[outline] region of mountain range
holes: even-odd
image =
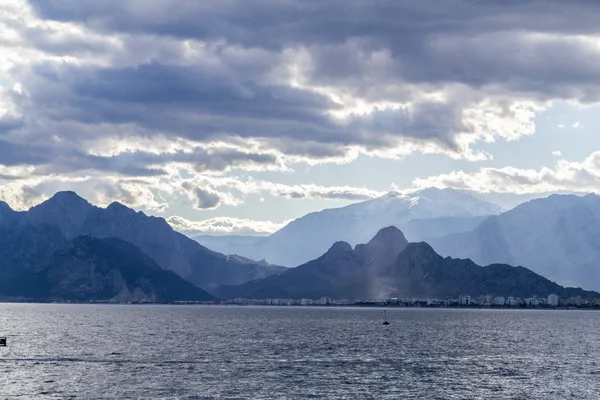
[[[220,287],[219,295],[224,298],[267,298],[272,297],[295,298],[315,298],[326,296],[359,299],[403,298],[412,297],[456,298],[461,295],[495,295],[525,297],[534,295],[545,296],[554,293],[562,297],[580,296],[589,298],[600,296],[597,292],[591,292],[578,288],[565,288],[523,267],[515,267],[504,264],[495,264],[482,267],[467,259],[455,259],[438,255],[426,242],[409,243],[400,230],[393,226],[382,229],[367,243],[352,247],[348,242],[337,242],[321,257],[278,275],[236,286]]]
[[[162,269],[154,260],[147,256],[138,248],[127,242],[115,238],[99,239],[88,236],[80,236],[67,243],[44,262],[13,277],[0,282],[0,292],[3,296],[30,299],[57,299],[81,301],[95,300],[106,301],[162,302],[185,301],[214,301],[215,297],[172,272]]]
[[[172,229],[164,219],[148,216],[141,212],[137,212],[116,202],[105,208],[95,207],[73,192],[59,192],[49,199],[25,212],[14,212],[5,202],[0,205],[0,282],[36,267],[72,240],[80,236],[85,235],[100,239],[109,238],[116,238],[130,243],[156,262],[161,268],[172,271],[197,286],[207,290],[225,284],[237,284],[282,272],[285,268],[251,260],[243,257],[229,256],[212,251]]]
[[[453,191],[427,191],[412,199],[413,209],[401,211],[406,198],[392,195],[329,212],[324,211],[295,221],[276,235],[283,249],[305,248],[306,233],[297,227],[314,225],[314,236],[325,241],[338,230],[337,221],[353,235],[364,234],[356,221],[365,221],[366,230],[378,223],[388,227],[377,231],[365,244],[356,244],[343,240],[333,239],[322,253],[294,268],[286,268],[236,255],[226,255],[209,249],[173,230],[164,219],[145,215],[115,202],[105,208],[92,205],[72,192],[61,192],[27,211],[17,212],[0,201],[0,297],[7,298],[130,301],[210,301],[216,298],[245,297],[319,297],[324,296],[349,298],[420,297],[455,297],[461,294],[494,294],[524,296],[549,294],[591,296],[592,292],[560,286],[550,280],[594,289],[600,286],[595,261],[600,255],[600,199],[597,195],[577,196],[557,196],[529,201],[509,211],[492,216],[467,216],[464,208],[445,205],[451,216],[440,216],[429,211],[434,197],[443,205],[451,198],[462,199]],[[401,230],[383,222],[405,215],[404,226],[431,238],[426,242],[407,238]],[[470,213],[490,212],[494,209],[476,202]],[[364,215],[372,215],[377,222],[365,220]]]
[[[473,230],[430,239],[430,243],[441,255],[472,259],[479,264],[502,263],[526,266],[536,272],[565,285],[580,286],[592,289],[600,289],[600,197],[595,194],[589,194],[585,196],[567,195],[553,195],[546,198],[531,200],[497,216],[488,217]]]
[[[469,258],[480,265],[499,264],[522,265],[560,284],[600,290],[600,197],[595,194],[581,195],[555,195],[528,201],[504,212],[470,195],[453,190],[425,189],[409,197],[394,194],[341,208],[325,210],[299,218],[266,238],[232,236],[228,237],[215,237],[203,236],[195,239],[223,253],[239,253],[255,259],[277,260],[282,264],[293,266],[303,264],[322,255],[331,243],[341,240],[353,245],[368,240],[367,233],[387,225],[397,225],[411,242],[428,242],[440,255],[458,258]],[[408,198],[413,206],[407,209]],[[476,215],[483,213],[496,213],[493,215]]]
[[[503,212],[501,208],[464,192],[451,189],[429,188],[409,193],[391,192],[381,197],[339,208],[328,209],[308,214],[291,222],[281,229],[267,237],[221,236],[198,236],[193,239],[206,246],[227,254],[238,254],[255,259],[264,259],[271,263],[292,267],[302,264],[323,254],[332,243],[341,240],[353,245],[367,241],[384,226],[393,225],[399,227],[411,241],[421,241],[453,233],[468,231],[475,228],[485,217]]]

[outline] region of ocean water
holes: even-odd
[[[0,304],[0,334],[9,335],[9,347],[0,349],[0,399],[59,399],[72,398],[95,399],[330,399],[600,399],[600,312],[572,311],[401,309],[387,309],[390,326],[382,326],[382,309],[269,307]]]

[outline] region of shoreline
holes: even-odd
[[[410,305],[384,304],[362,304],[358,303],[352,304],[308,304],[304,305],[298,304],[289,305],[285,304],[272,305],[266,304],[240,304],[216,302],[187,302],[183,301],[167,302],[122,302],[100,301],[61,301],[51,300],[47,301],[33,300],[11,300],[1,299],[0,304],[45,304],[68,305],[127,305],[136,306],[159,305],[194,306],[212,306],[235,307],[258,307],[281,308],[361,308],[392,309],[452,309],[475,310],[516,310],[557,311],[600,311],[600,306],[578,307],[542,307],[500,306],[432,306]]]

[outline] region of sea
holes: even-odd
[[[8,347],[0,348],[0,399],[600,399],[600,311],[503,310],[386,308],[390,325],[383,326],[383,308],[155,305],[0,304],[0,335],[8,336]]]

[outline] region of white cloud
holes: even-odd
[[[193,190],[198,187],[205,188],[212,190],[227,190],[237,192],[241,195],[259,194],[262,195],[266,194],[276,197],[282,197],[290,199],[317,199],[340,200],[349,200],[354,201],[371,199],[385,194],[385,192],[368,189],[363,187],[341,186],[322,186],[311,184],[307,184],[289,185],[260,180],[249,177],[214,176],[200,175],[183,182],[182,187],[187,190],[189,198],[194,198]]]
[[[574,128],[581,128],[582,126],[580,122],[578,121],[577,121],[573,123],[572,126]]]
[[[171,216],[166,219],[169,224],[176,230],[182,232],[189,232],[211,234],[241,234],[245,235],[258,234],[265,234],[272,233],[280,229],[291,221],[276,222],[270,221],[263,221],[247,219],[224,217],[220,217],[199,221],[191,221],[179,216]]]
[[[144,5],[104,1],[102,6],[85,2],[47,2],[18,0],[0,5],[0,44],[4,61],[0,61],[4,78],[22,89],[0,96],[0,108],[25,117],[21,135],[14,135],[25,142],[33,135],[54,137],[63,143],[78,142],[72,145],[91,154],[102,154],[105,149],[90,134],[96,127],[115,148],[140,147],[131,143],[137,137],[173,142],[177,148],[183,141],[206,145],[215,141],[228,142],[241,138],[262,143],[281,158],[272,165],[282,169],[285,157],[313,163],[351,161],[362,152],[383,157],[400,157],[414,152],[441,153],[474,161],[491,157],[472,148],[477,141],[515,140],[533,133],[535,114],[556,98],[590,103],[598,101],[598,94],[588,81],[595,77],[594,67],[600,57],[591,26],[572,36],[572,21],[551,22],[561,18],[558,2],[552,9],[514,5],[514,10],[494,3],[474,11],[462,1],[443,6],[433,3],[423,7],[399,3],[365,9],[360,3],[319,2],[317,7],[299,7],[292,12],[288,4],[273,1],[252,2],[234,8],[224,3],[208,6],[184,3],[178,13],[166,9],[164,2],[150,0]],[[416,28],[438,26],[426,35],[411,35],[410,46],[401,50],[390,40]],[[251,21],[240,17],[247,9],[276,10],[287,17],[282,22],[265,17],[271,12]],[[372,23],[412,9],[416,18],[407,25],[407,20],[392,18],[396,23]],[[248,152],[248,163],[236,157],[239,169],[267,168]],[[454,23],[439,25],[440,14],[421,11],[436,4]],[[336,29],[329,29],[328,17],[335,15],[339,20]],[[135,29],[122,21],[138,21]],[[577,14],[585,18],[584,6]],[[366,21],[355,17],[367,13]],[[528,54],[527,61],[517,55]]]
[[[362,200],[382,195],[381,191],[347,186],[289,185],[240,177],[240,171],[290,171],[294,163],[350,163],[362,154],[395,158],[415,153],[438,154],[474,161],[490,159],[493,155],[475,150],[477,142],[513,141],[535,133],[534,116],[557,100],[590,105],[600,101],[596,79],[600,53],[598,42],[597,5],[590,1],[568,9],[564,2],[552,1],[552,5],[491,2],[476,8],[463,1],[382,2],[367,7],[359,2],[320,1],[311,7],[273,0],[238,2],[179,2],[177,8],[166,2],[12,0],[0,3],[0,195],[22,209],[52,194],[52,190],[73,189],[102,204],[115,200],[134,206],[163,212],[172,198],[183,194],[203,209],[240,204],[247,194],[278,196],[293,199],[331,199]],[[523,179],[532,174],[505,170]],[[250,9],[257,18],[246,18]]]
[[[562,152],[558,150],[554,151],[553,150],[552,155],[559,157],[562,156]]]
[[[169,194],[170,187],[159,179],[151,178],[123,178],[107,176],[98,178],[89,176],[79,178],[75,177],[57,176],[49,177],[32,176],[17,180],[3,180],[0,176],[0,200],[6,201],[13,209],[23,211],[46,200],[54,195],[57,191],[73,190],[96,206],[105,207],[115,201],[119,202],[127,206],[138,209],[142,208],[152,212],[161,213],[168,209],[168,204],[164,200],[163,196]]]
[[[458,171],[422,179],[415,179],[413,183],[418,187],[426,187],[433,186],[441,188],[450,187],[457,189],[470,190],[482,193],[511,193],[522,194],[559,192],[563,191],[586,192],[600,192],[600,150],[593,153],[581,162],[571,162],[564,160],[558,160],[553,169],[545,167],[538,170],[530,169],[520,169],[512,167],[496,168],[482,168],[473,173]]]

